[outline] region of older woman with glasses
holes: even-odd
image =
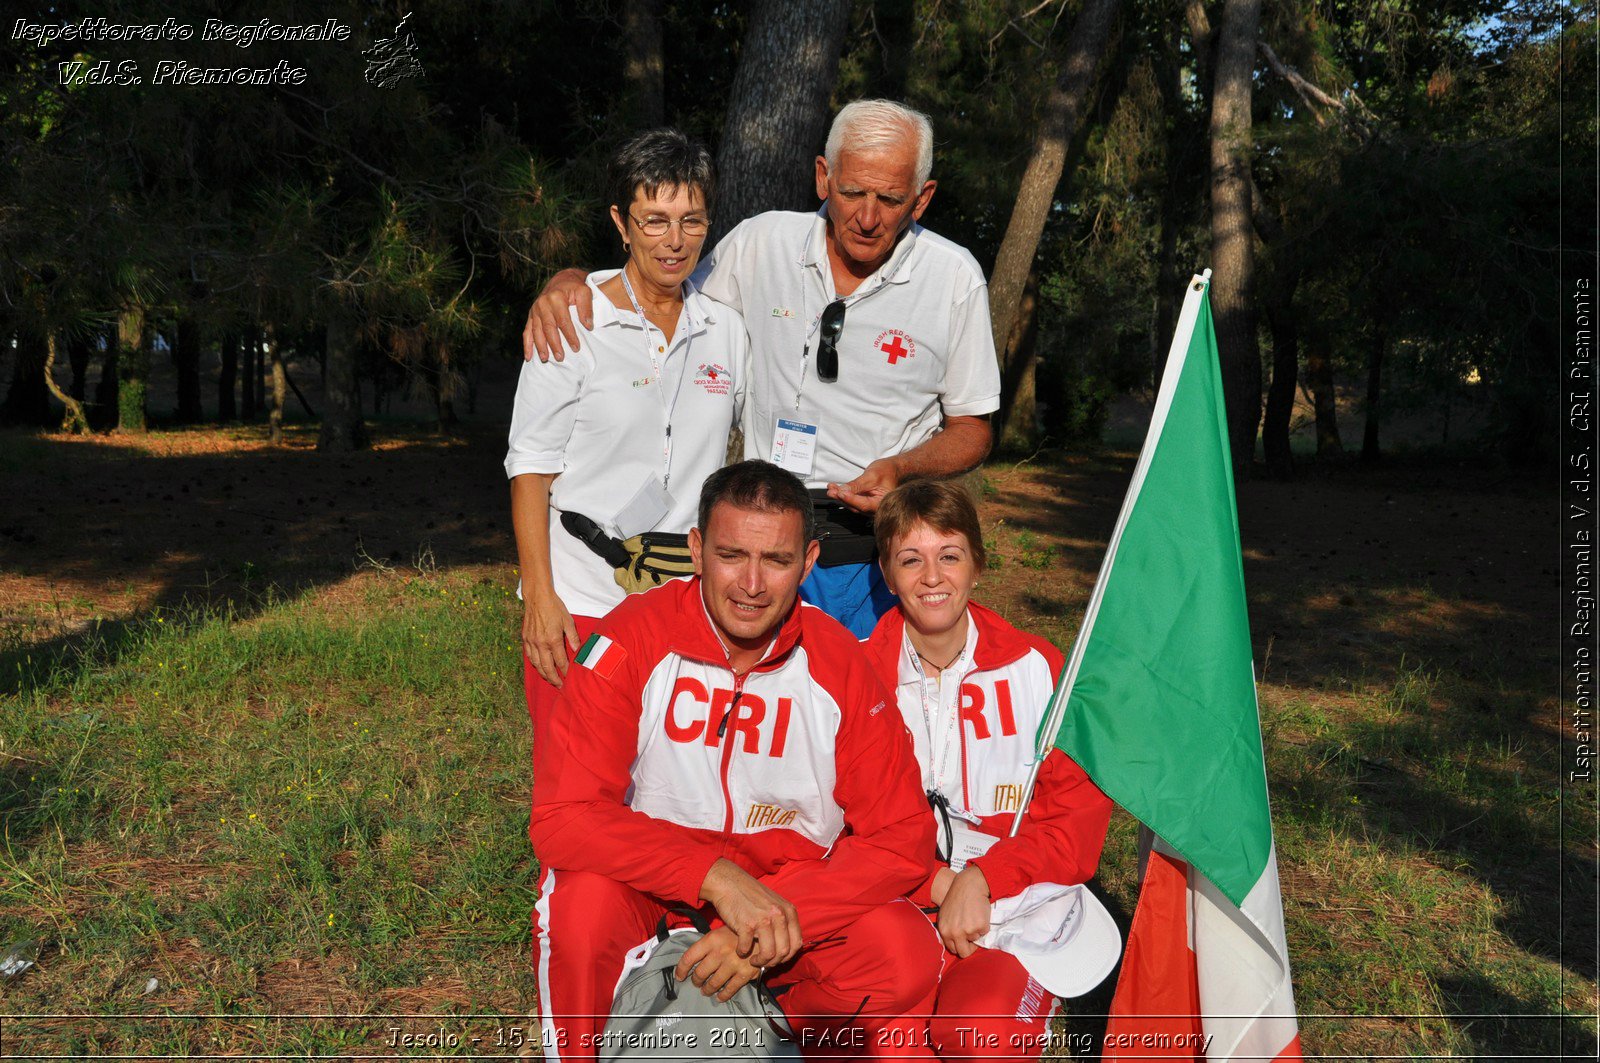
[[[517,391],[505,468],[509,477],[524,610],[525,687],[537,737],[544,708],[556,697],[571,659],[598,619],[633,591],[687,566],[685,535],[694,522],[701,482],[725,462],[730,429],[737,421],[748,376],[749,344],[739,313],[697,292],[689,281],[706,239],[715,174],[706,148],[673,129],[642,133],[622,147],[610,164],[610,217],[627,258],[621,268],[587,275],[596,320],[573,358],[524,364]]]

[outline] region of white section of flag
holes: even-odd
[[[1266,869],[1247,895],[1242,907],[1236,907],[1201,873],[1187,864],[1189,937],[1196,964],[1202,1028],[1207,1038],[1207,1061],[1277,1059],[1295,1040],[1298,1033],[1274,844]],[[1175,860],[1183,858],[1157,837],[1155,847]]]
[[[592,636],[583,647],[576,659],[576,663],[599,672],[606,656],[614,647],[614,643],[608,637],[596,634]]]

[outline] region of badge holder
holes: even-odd
[[[813,471],[820,432],[821,418],[815,411],[803,408],[787,416],[779,415],[775,422],[770,457],[771,463],[802,478],[808,478]]]
[[[656,476],[649,475],[629,500],[615,516],[614,525],[619,538],[628,539],[656,528],[671,510],[673,499]]]
[[[951,822],[951,851],[949,865],[952,871],[958,873],[964,868],[969,860],[982,856],[1000,839],[976,830],[962,822]]]

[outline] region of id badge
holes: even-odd
[[[775,424],[770,461],[781,468],[803,478],[809,477],[814,467],[819,430],[818,418],[813,415],[796,414],[789,417],[778,416]]]
[[[613,522],[619,538],[626,539],[656,528],[671,510],[673,500],[658,478],[649,475],[630,500],[616,515]]]
[[[949,865],[952,871],[959,873],[971,859],[981,856],[989,850],[998,839],[991,835],[983,833],[964,823],[957,821],[951,823],[952,841],[952,850]]]

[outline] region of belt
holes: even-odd
[[[871,514],[859,513],[827,495],[826,489],[809,489],[814,511],[818,539],[821,547],[818,564],[823,567],[871,563],[877,558],[877,546],[873,531],[873,518]]]

